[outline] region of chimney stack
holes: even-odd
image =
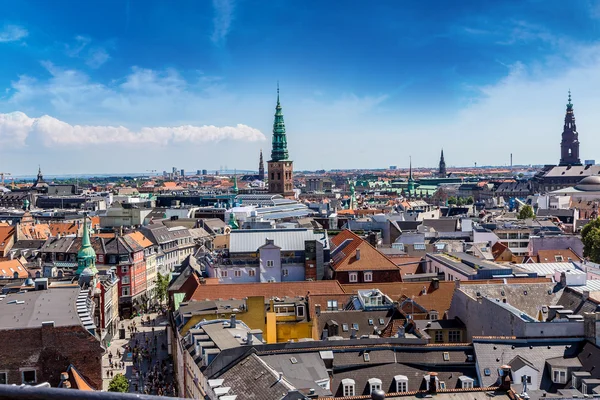
[[[586,301],[588,300],[590,295],[590,291],[588,290],[583,290],[582,293],[582,301]]]
[[[459,279],[455,279],[454,281],[455,285],[455,289],[460,289],[461,285],[460,281]]]
[[[434,394],[437,393],[437,375],[439,375],[435,372],[431,372],[429,375],[429,380],[430,378],[429,385],[429,392],[430,394]]]
[[[322,334],[321,339],[323,340],[327,340],[328,338],[328,329],[326,328],[324,328],[322,332]]]
[[[502,365],[499,370],[500,383],[499,388],[501,390],[505,391],[509,391],[511,388],[512,374],[511,370],[511,366],[507,365]]]
[[[316,304],[315,307],[315,312],[316,316],[320,316],[321,312],[321,306],[320,304]]]
[[[439,289],[439,283],[440,285],[439,278],[433,278],[432,281],[432,286],[433,290],[435,290]]]
[[[357,337],[357,330],[354,328],[351,329],[351,334],[350,338],[352,339],[356,339]]]
[[[246,341],[247,345],[252,345],[253,339],[253,333],[252,335],[251,331],[247,331],[247,339]]]
[[[360,250],[358,247],[356,250],[356,259],[357,261],[360,260]]]
[[[230,328],[236,328],[236,316],[235,314],[231,314],[230,321]]]

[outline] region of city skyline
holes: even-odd
[[[581,140],[581,160],[596,159],[594,149],[600,142],[594,133],[600,126],[600,119],[594,112],[600,97],[595,89],[600,83],[600,46],[595,38],[600,16],[600,7],[592,2],[504,2],[496,4],[432,2],[430,7],[410,3],[398,8],[393,1],[370,6],[357,2],[342,9],[314,3],[302,4],[216,0],[211,3],[180,2],[175,9],[160,2],[116,2],[75,4],[70,2],[23,2],[7,7],[0,22],[0,56],[13,61],[0,65],[0,170],[19,175],[32,175],[40,163],[49,175],[108,173],[169,169],[173,164],[182,169],[255,169],[260,150],[269,148],[276,101],[276,82],[280,81],[290,155],[297,170],[406,167],[411,154],[416,166],[435,168],[442,147],[449,166],[507,165],[512,152],[515,164],[556,164],[560,158],[559,145],[569,88],[571,92]]]

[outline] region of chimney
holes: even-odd
[[[432,281],[432,286],[433,290],[435,290],[439,289],[439,278],[433,278]]]
[[[507,365],[502,365],[499,370],[500,383],[499,388],[501,390],[505,391],[509,391],[511,388],[512,374],[511,370],[511,366]]]
[[[230,321],[230,328],[236,329],[236,316],[235,314],[231,314]]]
[[[461,285],[460,281],[459,279],[455,279],[454,284],[455,282],[455,288],[456,290],[460,289]]]
[[[321,339],[323,340],[327,340],[328,338],[328,329],[326,328],[324,328],[322,332],[322,334]]]
[[[356,259],[357,261],[360,260],[360,250],[358,247],[356,250]]]
[[[430,394],[435,394],[437,391],[437,375],[439,375],[435,372],[431,372],[429,375],[429,380],[430,378],[429,385],[429,390],[428,390]]]
[[[351,334],[350,338],[352,339],[356,339],[357,337],[357,330],[354,328],[351,329]]]
[[[316,316],[320,316],[321,312],[321,306],[320,304],[316,304],[315,307],[315,312]]]
[[[247,331],[247,337],[246,341],[247,345],[252,345],[253,339],[253,333],[252,335],[251,331]]]
[[[590,291],[588,290],[583,290],[582,293],[582,301],[584,301],[588,300],[590,295]]]

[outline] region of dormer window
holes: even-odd
[[[349,275],[349,282],[354,283],[358,282],[358,273],[356,272],[350,272]]]
[[[552,371],[553,382],[555,383],[562,384],[566,383],[567,370],[563,369],[558,369],[554,368]]]
[[[437,320],[439,319],[439,315],[437,311],[433,311],[432,309],[429,314],[429,319],[432,320]]]
[[[373,273],[369,271],[365,271],[367,272],[364,272],[364,281],[367,282],[372,282],[373,280]]]
[[[459,381],[461,382],[461,388],[464,389],[472,389],[474,386],[474,379],[464,375],[459,377]]]
[[[355,394],[355,381],[352,379],[347,378],[342,380],[343,394],[343,396],[354,396]]]
[[[368,380],[368,382],[370,390],[370,394],[371,394],[376,390],[381,390],[382,385],[382,381],[380,379],[376,378],[372,378]]]
[[[395,375],[394,379],[396,383],[396,392],[402,393],[403,392],[408,392],[408,380],[407,376],[401,375]]]

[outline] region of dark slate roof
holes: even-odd
[[[536,215],[539,217],[549,216],[564,217],[573,217],[574,215],[574,209],[538,209]]]
[[[586,371],[590,372],[592,378],[596,379],[600,379],[600,367],[599,369],[600,361],[600,348],[593,343],[588,341],[584,345],[582,349],[578,355],[578,357],[582,365],[582,371]]]
[[[518,355],[507,364],[511,366],[512,370],[513,371],[517,371],[524,367],[524,366],[528,366],[533,369],[539,372],[539,369],[533,364],[524,358],[519,355]]]
[[[222,387],[230,387],[229,395],[236,395],[241,399],[251,398],[254,400],[273,400],[282,399],[287,393],[292,388],[283,381],[278,381],[279,377],[255,354],[250,354],[223,372],[212,377],[212,379],[224,379]]]
[[[460,387],[459,381],[459,377],[464,375],[474,379],[477,379],[476,368],[471,364],[449,364],[445,366],[435,365],[396,363],[391,363],[387,364],[371,366],[362,368],[339,371],[334,370],[334,374],[331,385],[331,390],[335,396],[343,396],[342,380],[347,378],[355,380],[356,395],[367,395],[371,392],[367,381],[372,378],[379,378],[382,382],[382,389],[387,393],[396,392],[396,383],[394,379],[395,375],[405,375],[408,379],[408,391],[425,390],[424,376],[432,372],[438,373],[438,378],[440,382],[444,382],[447,389],[452,389]]]
[[[260,358],[276,371],[282,373],[289,382],[297,389],[314,389],[316,394],[320,396],[330,396],[332,393],[328,390],[321,388],[316,382],[330,379],[326,367],[318,351],[310,353],[278,354],[261,356]]]
[[[592,313],[600,310],[600,305],[588,299],[584,301],[581,293],[577,291],[567,287],[563,292],[556,305],[560,305],[564,307],[565,310],[572,310],[574,314]]]
[[[537,386],[544,390],[550,387],[552,383],[550,376],[544,373],[546,360],[551,358],[562,357],[568,358],[576,356],[579,352],[580,342],[569,340],[562,341],[558,340],[535,341],[519,340],[497,340],[499,341],[473,339],[479,374],[482,380],[481,386],[494,386],[498,380],[498,370],[500,366],[509,362],[518,356],[526,360],[538,370],[542,372],[538,376]],[[485,376],[485,369],[489,369],[491,373],[489,376]]]
[[[458,219],[450,218],[442,218],[438,219],[424,219],[422,225],[429,227],[433,229],[437,232],[455,232],[457,229]]]
[[[532,192],[532,184],[529,182],[507,182],[500,184],[496,190],[496,193],[500,194],[505,193],[519,192],[524,193],[528,193]]]
[[[406,231],[416,231],[418,226],[421,225],[421,221],[396,221],[399,227],[403,232]]]
[[[45,244],[46,240],[17,240],[12,247],[12,249],[39,249]]]
[[[338,324],[338,334],[334,336],[340,336],[346,338],[350,338],[352,331],[352,326],[354,323],[358,324],[357,337],[359,338],[363,335],[373,335],[376,326],[381,332],[394,314],[394,310],[364,311],[351,311],[346,310],[342,311],[322,311],[318,318],[318,332],[320,332],[334,321]],[[348,330],[344,332],[343,327],[344,323],[348,325]],[[384,319],[384,324],[380,324],[380,319]],[[369,324],[369,320],[372,320],[372,325]]]

